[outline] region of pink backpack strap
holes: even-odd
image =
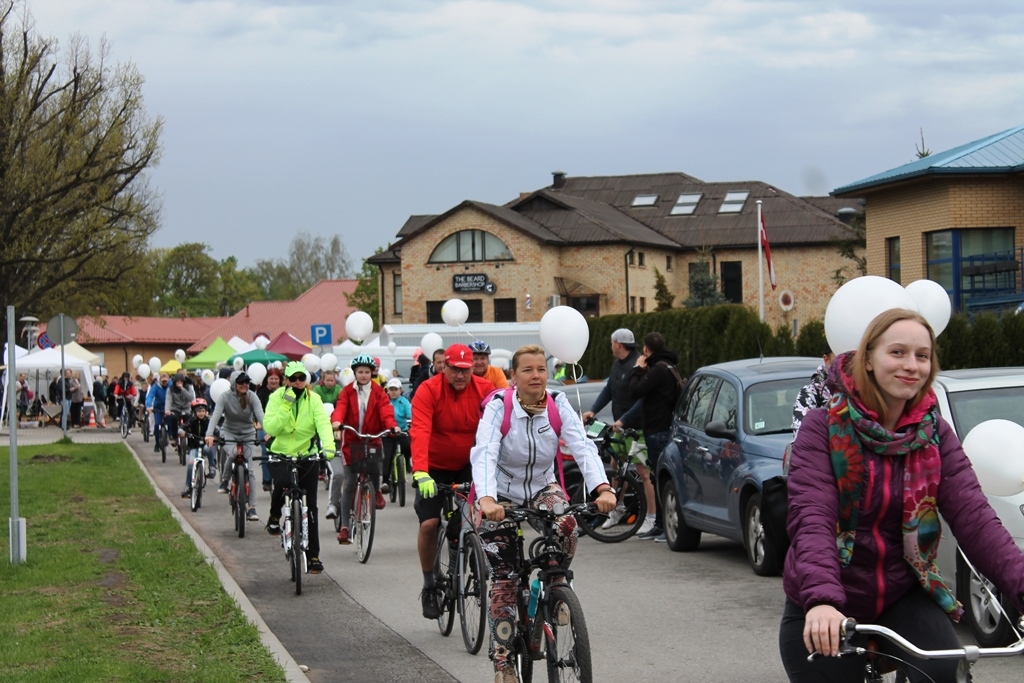
[[[504,390],[504,413],[500,431],[502,439],[508,434],[511,424],[511,417],[514,409],[513,400],[514,388],[510,387]],[[560,437],[562,421],[553,397],[549,392],[547,398],[547,413],[549,421],[556,435]],[[561,450],[559,445],[556,455],[556,459],[560,486],[565,490],[564,470]],[[495,392],[491,392],[485,401],[489,400]]]

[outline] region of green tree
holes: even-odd
[[[105,41],[94,55],[85,39],[73,38],[67,49],[59,52],[57,40],[39,35],[23,0],[0,0],[0,245],[0,288],[4,305],[14,304],[20,314],[32,312],[42,318],[59,310],[74,315],[94,312],[97,302],[114,301],[131,286],[126,273],[143,266],[147,242],[158,226],[159,201],[147,182],[147,172],[159,162],[161,121],[147,116],[142,97],[143,77],[132,64],[112,64]]]
[[[852,272],[852,277],[863,276],[867,274],[867,259],[863,251],[866,247],[866,222],[865,213],[862,211],[853,216],[848,227],[849,231],[846,237],[833,240],[839,255],[843,258],[852,262],[850,266],[842,266],[834,271],[832,278],[837,286],[841,286],[849,279]]]
[[[309,232],[298,232],[290,243],[287,259],[258,260],[253,268],[248,269],[250,275],[258,285],[266,300],[287,300],[295,298],[320,281],[326,279],[346,279],[352,276],[351,260],[340,236],[336,235],[328,239],[321,235],[314,237]]]
[[[209,247],[201,243],[184,243],[163,252],[158,272],[161,286],[156,305],[158,314],[166,316],[173,316],[183,313],[190,317],[218,315],[220,264],[208,254]]]
[[[728,303],[728,301],[720,291],[717,275],[711,272],[710,265],[706,259],[706,254],[702,253],[690,278],[690,297],[682,303],[686,308],[697,308]]]
[[[348,305],[369,314],[376,324],[379,320],[380,301],[379,292],[379,268],[368,261],[364,259],[361,271],[356,277],[358,283],[352,294],[347,294],[346,298]],[[375,250],[374,255],[382,252],[383,248],[379,247]]]
[[[654,269],[656,281],[655,286],[655,296],[656,306],[655,311],[671,310],[675,295],[669,290],[665,276],[655,267]]]
[[[217,315],[230,316],[237,312],[252,301],[260,299],[261,295],[260,287],[249,270],[240,270],[237,266],[237,258],[231,256],[219,262],[219,285],[217,293]]]

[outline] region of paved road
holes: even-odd
[[[378,532],[369,564],[359,565],[352,547],[336,546],[326,525],[322,528],[324,575],[306,577],[303,596],[295,597],[279,542],[265,533],[261,524],[250,523],[245,540],[236,538],[225,496],[211,493],[202,510],[193,514],[179,496],[185,473],[176,463],[162,464],[134,433],[129,440],[163,490],[219,556],[271,628],[300,664],[308,665],[310,681],[492,681],[485,653],[473,657],[464,651],[457,623],[451,638],[442,638],[435,625],[419,616],[420,577],[414,546],[416,523],[411,507],[390,506],[378,515]],[[783,599],[780,579],[753,576],[740,545],[707,535],[698,553],[672,553],[663,545],[636,540],[609,546],[582,538],[574,567],[577,575],[575,586],[588,616],[597,681],[685,681],[697,683],[785,681],[777,650],[777,625]],[[1024,676],[1024,662],[1017,660],[987,660],[974,667],[977,679],[999,683],[1019,682]],[[268,498],[258,500],[259,513],[265,522]],[[73,436],[77,441],[99,437],[81,431]],[[20,443],[29,442],[23,431]]]

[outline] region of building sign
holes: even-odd
[[[493,293],[497,290],[493,283],[490,283],[486,274],[481,273],[479,274],[459,274],[453,275],[453,291],[458,292],[482,292]]]

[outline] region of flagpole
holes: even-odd
[[[762,238],[761,234],[762,226],[762,200],[756,200],[757,210],[757,234],[756,238],[757,246],[758,277],[759,289],[759,311],[760,321],[764,322],[765,317],[764,302],[763,272],[762,249]]]

